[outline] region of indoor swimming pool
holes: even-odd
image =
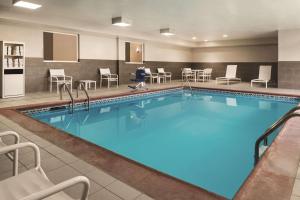
[[[174,89],[169,91],[138,95],[131,95],[131,97],[120,97],[116,99],[93,101],[89,110],[82,104],[75,107],[74,113],[70,113],[69,107],[57,108],[46,108],[26,111],[27,115],[76,136],[144,165],[181,180],[228,198],[232,199],[253,168],[254,145],[256,140],[268,127],[299,102],[297,98],[250,94],[204,90],[190,90]]]

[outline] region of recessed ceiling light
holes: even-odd
[[[41,5],[25,1],[19,0],[13,0],[13,5],[17,7],[19,7],[31,9],[36,9],[41,7]]]
[[[114,17],[116,18],[112,18],[112,25],[116,26],[125,27],[131,26],[131,21],[127,19],[120,17]]]
[[[176,35],[172,32],[171,32],[170,28],[162,28],[164,29],[160,29],[160,34],[166,36],[171,36]]]
[[[204,42],[208,42],[207,38],[206,40],[205,38]]]
[[[223,34],[223,38],[227,38],[229,36],[227,34]]]
[[[194,36],[193,35],[192,40],[196,40],[198,38]]]

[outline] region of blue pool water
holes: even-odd
[[[251,171],[253,167],[254,144],[256,139],[275,121],[292,107],[296,105],[297,101],[287,101],[261,97],[256,97],[204,91],[194,91],[180,90],[158,96],[142,97],[128,101],[92,105],[90,111],[82,110],[70,114],[68,110],[61,110],[31,113],[32,117],[79,137],[115,152],[145,165],[228,198],[232,198]]]

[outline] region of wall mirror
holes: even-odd
[[[143,47],[143,43],[131,42],[125,42],[125,62],[128,63],[137,64],[141,64],[143,63],[144,53]]]
[[[79,60],[79,35],[77,34],[57,33],[58,32],[44,32],[43,35],[43,41],[44,61],[47,62],[78,62]]]

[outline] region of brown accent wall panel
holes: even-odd
[[[43,46],[44,56],[44,60],[53,60],[53,33],[45,32],[43,34]]]
[[[129,42],[125,42],[125,62],[130,62],[130,43]]]

